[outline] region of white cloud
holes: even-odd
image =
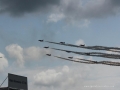
[[[76,45],[85,44],[83,40],[81,39],[77,40],[75,43]]]
[[[72,77],[69,77],[69,67],[67,66],[65,66],[60,69],[49,69],[45,71],[43,71],[39,73],[34,76],[34,84],[41,87],[45,86],[46,87],[51,87],[52,86],[57,87],[69,85],[74,83],[74,79],[73,81]]]
[[[62,19],[66,17],[65,16],[63,13],[59,13],[57,14],[51,14],[48,18],[47,22],[57,22]]]
[[[0,53],[0,57],[3,57],[1,58],[0,59],[0,71],[3,71],[7,66],[8,68],[8,61],[5,57],[4,54]]]
[[[46,70],[48,71],[43,71],[34,76],[36,86],[37,85],[38,85],[42,86],[40,85],[45,86],[49,86],[53,84],[57,84],[55,83],[60,82],[60,77],[61,79],[62,73],[60,72],[55,71],[57,70],[51,69]]]
[[[8,45],[6,48],[6,50],[9,54],[11,58],[13,58],[17,59],[17,62],[20,67],[24,67],[25,60],[29,60],[27,59],[32,60],[36,60],[41,58],[46,54],[51,52],[48,50],[43,49],[39,47],[31,46],[33,47],[23,48],[17,44],[10,44],[12,45]]]
[[[44,48],[37,47],[31,46],[33,47],[29,47],[24,49],[24,52],[25,56],[24,54],[25,59],[37,59],[41,58],[46,54],[52,52],[50,50],[42,49]]]
[[[91,90],[89,89],[96,90],[102,90],[99,87],[99,86],[103,86],[102,89],[104,90],[118,90],[116,89],[120,86],[116,86],[119,84],[119,76],[120,72],[119,67],[114,67],[102,65],[97,65],[79,64],[81,63],[77,64],[76,62],[76,66],[74,63],[74,66],[65,66],[58,68],[43,70],[39,72],[39,73],[34,76],[34,84],[37,89],[37,90],[41,89],[42,90],[62,90],[60,89],[67,90],[74,90],[72,89],[79,90]],[[84,86],[98,86],[98,87],[89,88],[85,88]],[[114,86],[114,88],[109,87],[107,88],[103,87],[106,85],[107,86]],[[110,69],[111,69],[111,71],[107,71]]]
[[[63,72],[67,72],[68,74],[69,71],[69,67],[68,66],[64,66],[62,69]]]
[[[20,46],[16,44],[11,44],[13,45],[10,45],[6,47],[6,51],[9,53],[10,57],[12,57],[18,60],[17,61],[17,62],[20,66],[21,67],[25,66],[24,65],[24,61],[23,52],[23,48]]]

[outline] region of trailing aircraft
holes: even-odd
[[[85,46],[85,44],[81,44],[80,46]]]
[[[39,40],[37,41],[43,42],[45,40]]]
[[[65,44],[65,42],[60,42],[60,44]]]
[[[47,54],[45,55],[51,56],[51,54]]]
[[[48,47],[43,47],[46,48],[50,48]]]
[[[67,58],[73,59],[73,57],[69,57]]]

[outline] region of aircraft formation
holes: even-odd
[[[70,44],[63,42],[58,42],[60,43],[56,42],[53,42],[41,40],[39,40],[37,41],[50,43],[54,44],[66,46],[73,47],[81,48],[95,50],[102,50],[115,52],[120,53],[120,48],[118,47],[113,47],[99,46],[85,46],[85,44],[78,45]],[[100,57],[107,58],[116,59],[120,59],[120,54],[111,54],[99,52],[78,52],[70,50],[59,49],[55,48],[45,47],[43,48],[56,50],[63,51],[69,53],[79,54],[80,55],[91,56]],[[80,63],[91,64],[100,64],[109,65],[116,66],[120,66],[120,62],[105,61],[96,61],[84,59],[70,57],[66,58],[61,57],[57,56],[54,56],[50,54],[46,54],[47,56],[51,56],[65,60],[76,62]]]

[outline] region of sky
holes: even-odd
[[[120,0],[0,0],[0,43],[1,41],[0,48],[0,64],[0,84],[7,77],[8,73],[11,73],[19,75],[28,77],[28,86],[29,90],[35,90],[33,89],[40,90],[80,90],[118,90],[120,87],[120,67],[118,66],[94,65],[64,61],[64,60],[46,56],[46,54],[50,53],[54,55],[65,57],[71,56],[76,57],[94,60],[101,61],[99,60],[119,61],[119,59],[113,60],[115,59],[107,59],[105,58],[84,56],[73,54],[66,53],[61,51],[57,51],[49,49],[44,49],[43,46],[48,46],[52,48],[56,48],[77,51],[84,51],[88,52],[92,50],[90,50],[71,47],[56,45],[43,42],[38,42],[39,38],[47,41],[64,42],[74,44],[84,44],[90,46],[94,46],[96,45],[114,47],[120,47],[120,41],[119,43],[120,33],[120,29],[119,25],[120,17]],[[2,86],[7,86],[7,80]],[[108,52],[104,51],[100,51],[103,52]]]

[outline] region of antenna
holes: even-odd
[[[1,87],[8,77],[9,76],[7,76],[0,86]]]

